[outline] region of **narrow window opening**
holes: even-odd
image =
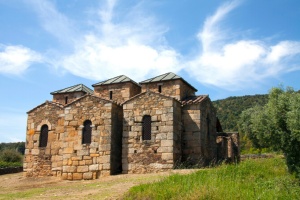
[[[145,140],[151,140],[151,116],[147,115],[146,114],[143,118],[142,125],[142,139]]]
[[[162,85],[158,85],[158,92],[161,93],[162,91]]]
[[[111,101],[113,97],[113,91],[110,91],[110,96],[109,97]]]
[[[48,136],[48,127],[47,125],[43,125],[41,128],[40,136],[39,147],[45,147],[47,146]]]
[[[90,120],[86,120],[84,123],[84,126],[82,130],[82,144],[89,144],[91,143],[92,127],[91,128],[92,122]]]
[[[65,104],[68,104],[68,96],[66,96],[65,99]]]

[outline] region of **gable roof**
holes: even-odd
[[[128,77],[124,75],[121,75],[116,77],[103,81],[102,81],[92,85],[93,87],[103,85],[107,85],[120,83],[131,82],[135,84],[140,87],[140,85]]]
[[[158,82],[173,80],[181,79],[179,80],[181,80],[188,85],[194,90],[197,91],[197,89],[195,88],[186,81],[181,77],[172,72],[168,72],[170,73],[167,73],[157,76],[153,78],[148,79],[139,83],[140,84],[144,84]]]
[[[92,90],[83,84],[78,84],[73,86],[72,86],[59,90],[49,93],[52,95],[57,94],[67,93],[76,92],[84,92],[89,94],[93,94],[93,90]]]
[[[61,108],[65,107],[61,104],[56,102],[50,101],[45,101],[45,102],[35,107],[27,112],[27,114],[28,114],[33,111],[37,109],[38,108],[43,107],[45,105],[50,105],[48,104],[56,106],[60,108]]]
[[[85,98],[89,97],[96,98],[96,99],[110,103],[117,104],[115,105],[120,105],[120,104],[112,100],[104,99],[100,97],[96,96],[92,94],[86,94],[69,103],[64,106],[65,107],[67,107],[77,102],[81,101]]]

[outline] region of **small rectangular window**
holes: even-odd
[[[111,101],[113,97],[113,91],[110,91],[110,96],[109,97]]]
[[[162,91],[162,85],[159,85],[158,88],[158,92],[161,93]]]
[[[65,99],[65,104],[68,104],[68,96],[66,96]]]

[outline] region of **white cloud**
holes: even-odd
[[[202,46],[202,51],[197,54],[193,59],[186,63],[185,70],[193,77],[203,84],[207,84],[230,90],[235,90],[248,87],[265,79],[276,76],[281,73],[299,69],[299,66],[288,66],[287,60],[293,56],[300,54],[300,42],[294,41],[283,41],[274,45],[270,45],[263,41],[250,39],[248,40],[234,40],[230,37],[228,32],[222,30],[222,20],[234,9],[238,6],[238,1],[233,1],[228,3],[227,3],[218,8],[214,15],[207,18],[202,29],[198,34],[198,39]],[[228,38],[232,39],[230,42]]]
[[[32,63],[37,62],[41,62],[42,58],[39,54],[32,50],[26,47],[20,46],[9,46],[1,45],[0,43],[0,73],[18,75],[24,72]]]
[[[101,8],[92,10],[87,23],[89,30],[83,30],[64,15],[58,11],[54,4],[46,0],[42,2],[33,0],[28,0],[41,18],[43,27],[50,33],[62,41],[67,41],[68,53],[58,49],[55,57],[48,56],[47,62],[53,65],[61,71],[67,71],[72,74],[94,80],[101,80],[122,74],[127,75],[137,81],[171,71],[177,73],[184,69],[198,82],[230,90],[236,90],[249,87],[271,77],[275,77],[283,73],[298,70],[300,66],[290,65],[289,59],[300,54],[300,43],[296,41],[283,41],[273,44],[253,38],[245,39],[235,39],[231,31],[222,22],[242,1],[229,1],[218,8],[214,14],[206,19],[202,28],[197,35],[201,48],[195,56],[191,58],[180,54],[168,44],[165,37],[168,27],[164,26],[154,17],[145,14],[143,2],[121,13],[116,9],[118,0],[102,0]]]
[[[57,9],[54,4],[49,1],[45,0],[44,1],[30,0],[26,0],[25,3],[29,4],[35,11],[41,21],[41,24],[44,29],[51,34],[60,40],[60,42],[66,43],[70,43],[75,42],[76,38],[75,38],[77,31],[73,29],[75,29],[71,20],[64,15],[60,13]]]
[[[72,31],[76,33],[76,38],[69,39],[75,37],[73,33],[68,36],[67,32],[71,32],[72,27],[69,20],[55,8],[55,6],[48,1],[38,2],[30,1],[38,12],[43,23],[43,27],[50,33],[58,38],[57,31],[62,32],[61,36],[69,40],[73,41],[72,45],[73,51],[71,54],[65,54],[61,55],[61,59],[53,61],[49,60],[48,63],[55,63],[56,67],[62,68],[75,75],[95,80],[101,80],[124,74],[138,81],[143,79],[151,75],[156,75],[172,71],[176,73],[181,69],[179,63],[180,55],[165,42],[164,34],[167,28],[160,25],[156,21],[154,17],[143,15],[141,11],[137,8],[133,8],[126,13],[126,15],[114,21],[115,13],[116,0],[106,0],[102,7],[94,12],[94,15],[88,20],[91,27],[89,31]]]

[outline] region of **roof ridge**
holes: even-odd
[[[143,81],[141,82],[139,82],[139,84],[143,84],[159,82],[164,81],[175,80],[179,79],[181,80],[189,86],[194,90],[197,92],[198,90],[189,83],[184,79],[180,76],[172,72],[170,72],[160,75],[154,77]],[[170,76],[167,80],[166,77],[167,77]]]
[[[135,84],[140,87],[140,85],[136,82],[127,76],[125,75],[121,75],[108,79],[101,81],[92,85],[92,87],[103,85],[115,84],[120,83],[131,82]]]
[[[78,84],[71,86],[58,90],[55,91],[50,93],[52,95],[62,93],[67,93],[74,92],[83,91],[87,93],[93,93],[93,90],[88,87],[85,85],[81,83],[79,84]],[[79,89],[76,89],[77,88]]]
[[[26,112],[28,114],[34,110],[38,108],[43,106],[44,105],[49,103],[58,107],[62,108],[65,107],[61,104],[57,102],[50,101],[46,100],[45,102],[40,104],[37,106]]]

